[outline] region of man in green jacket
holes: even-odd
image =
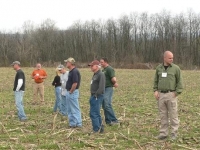
[[[154,81],[154,95],[155,97],[158,101],[158,107],[160,115],[161,122],[160,133],[158,137],[157,138],[161,140],[166,139],[168,136],[169,119],[170,117],[171,129],[171,139],[174,140],[177,138],[177,133],[179,125],[179,122],[177,108],[177,96],[181,93],[183,89],[181,71],[179,67],[177,65],[173,64],[173,53],[169,51],[165,51],[164,54],[164,63],[157,66]]]

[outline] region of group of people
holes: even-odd
[[[113,125],[118,124],[118,120],[115,115],[112,105],[113,87],[118,87],[114,69],[108,64],[107,58],[101,58],[100,61],[95,60],[88,64],[94,74],[91,80],[91,86],[90,90],[91,94],[89,102],[90,102],[90,116],[92,123],[93,128],[92,133],[101,133],[105,130],[102,122],[102,118],[100,113],[101,105],[103,109],[105,117],[105,123],[109,125]],[[66,67],[60,64],[56,69],[56,75],[52,83],[53,86],[55,86],[55,93],[56,97],[55,104],[53,108],[54,112],[68,117],[69,127],[72,128],[78,128],[82,127],[82,121],[81,112],[79,104],[79,89],[81,81],[81,75],[79,71],[75,65],[75,59],[71,57],[63,61],[66,63]],[[24,111],[23,100],[23,94],[25,90],[25,77],[24,73],[20,67],[21,66],[19,61],[13,61],[12,65],[15,71],[16,69],[16,74],[14,83],[15,101],[18,112],[18,116],[20,121],[26,121],[27,119],[26,115]],[[34,80],[34,94],[33,98],[34,100],[34,104],[39,102],[37,97],[38,93],[40,96],[40,100],[43,104],[44,100],[44,81],[47,77],[47,73],[41,68],[41,64],[37,63],[36,68],[31,75]],[[103,68],[101,71],[101,66]],[[66,68],[68,68],[68,72]]]
[[[90,90],[91,96],[89,101],[90,103],[90,116],[92,123],[93,129],[92,133],[98,133],[98,132],[102,133],[104,131],[104,127],[102,123],[102,119],[100,113],[101,105],[104,111],[105,119],[106,124],[111,125],[117,124],[118,122],[112,107],[112,103],[113,87],[117,87],[118,85],[116,81],[115,72],[113,68],[108,64],[107,58],[102,58],[100,61],[96,60],[92,61],[88,66],[90,66],[91,70],[94,74],[91,81],[91,86]],[[64,116],[68,116],[69,122],[69,127],[73,128],[82,127],[81,110],[80,110],[78,98],[79,98],[79,88],[81,79],[81,75],[79,71],[75,66],[75,61],[73,58],[69,58],[65,60],[66,66],[69,70],[68,72],[63,65],[59,65],[56,69],[56,75],[52,83],[53,86],[55,86],[55,91],[56,99],[54,107],[54,112],[58,112]],[[101,67],[104,69],[101,71]]]
[[[171,126],[171,139],[174,140],[177,138],[179,123],[177,105],[177,96],[182,93],[183,88],[181,71],[179,67],[173,63],[173,53],[170,51],[165,51],[163,55],[163,63],[157,66],[155,75],[154,80],[154,95],[158,102],[158,107],[160,115],[161,124],[160,129],[160,134],[156,137],[160,140],[166,139],[168,137],[169,127],[169,121]],[[113,87],[118,87],[114,69],[108,64],[107,58],[101,58],[100,61],[95,60],[88,64],[90,67],[92,72],[94,72],[93,76],[92,76],[90,89],[91,95],[89,100],[90,104],[90,116],[92,123],[93,129],[92,133],[102,133],[104,129],[100,112],[101,106],[103,107],[105,118],[105,123],[109,125],[113,125],[118,123],[118,120],[115,115],[114,111],[112,107],[112,103]],[[80,88],[81,75],[79,71],[76,67],[74,58],[69,58],[65,60],[66,66],[69,70],[68,72],[63,65],[59,65],[56,70],[57,74],[52,84],[55,86],[56,99],[54,108],[54,112],[58,111],[64,116],[68,116],[69,123],[69,127],[73,128],[82,127],[81,111],[79,105],[79,86]],[[12,63],[13,68],[17,71],[15,78],[14,84],[15,100],[18,112],[18,116],[21,122],[27,120],[23,107],[23,95],[25,88],[25,76],[23,72],[20,68],[20,61],[16,61]],[[41,71],[41,65],[37,63],[36,70],[32,74],[32,78],[35,79],[34,92],[34,100],[36,100],[35,95],[36,97],[38,90],[41,97],[41,101],[44,102],[43,81],[47,76],[46,72]],[[103,68],[101,71],[101,67]]]

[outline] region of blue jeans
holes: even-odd
[[[61,102],[61,110],[60,111],[63,116],[67,116],[67,104],[66,100],[67,102],[66,97],[67,96],[61,95],[61,99],[62,97]]]
[[[56,98],[53,110],[55,113],[58,109],[60,112],[61,108],[61,87],[59,86],[57,87],[55,87],[55,94]]]
[[[102,107],[104,111],[105,119],[106,124],[110,124],[112,122],[118,122],[118,121],[115,115],[114,111],[112,107],[112,103],[111,105],[112,101],[113,91],[113,87],[107,87],[106,89],[105,87],[105,92],[103,98]]]
[[[90,99],[90,117],[92,122],[93,130],[94,132],[98,132],[102,125],[102,119],[100,113],[101,104],[103,99],[103,95],[100,95],[96,98],[95,96],[91,96]]]
[[[15,96],[15,102],[18,113],[18,118],[21,120],[27,119],[27,118],[24,111],[23,100],[24,91],[23,91],[19,90],[21,91],[16,91],[14,92]]]
[[[67,113],[69,121],[69,126],[78,127],[76,126],[80,127],[82,126],[82,122],[81,113],[79,105],[79,100],[78,102],[79,94],[79,90],[77,89],[72,93],[70,94],[68,90],[66,96],[66,97]]]

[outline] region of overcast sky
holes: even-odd
[[[56,26],[61,29],[65,29],[71,25],[78,20],[84,21],[93,19],[96,20],[102,19],[103,20],[107,20],[108,18],[112,18],[116,19],[125,14],[129,14],[132,12],[138,12],[159,13],[164,9],[171,12],[173,14],[177,14],[182,12],[186,12],[190,9],[199,14],[200,10],[199,8],[200,4],[200,0],[0,0],[0,31],[10,31],[17,30],[21,28],[25,21],[32,21],[36,25],[41,23],[48,18],[56,22]]]

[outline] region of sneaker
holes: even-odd
[[[28,120],[26,119],[20,119],[21,122],[26,122]]]
[[[119,125],[119,122],[117,121],[113,121],[109,123],[106,123],[111,126],[118,125]]]
[[[163,140],[167,138],[167,136],[160,135],[158,136],[157,137],[158,140]]]
[[[97,131],[91,131],[93,132],[88,133],[89,136],[94,135],[96,135],[100,133]]]
[[[172,133],[171,136],[171,140],[176,140],[177,139],[177,135]]]
[[[69,128],[76,129],[74,128],[78,129],[81,129],[83,127],[81,126],[69,126]]]

